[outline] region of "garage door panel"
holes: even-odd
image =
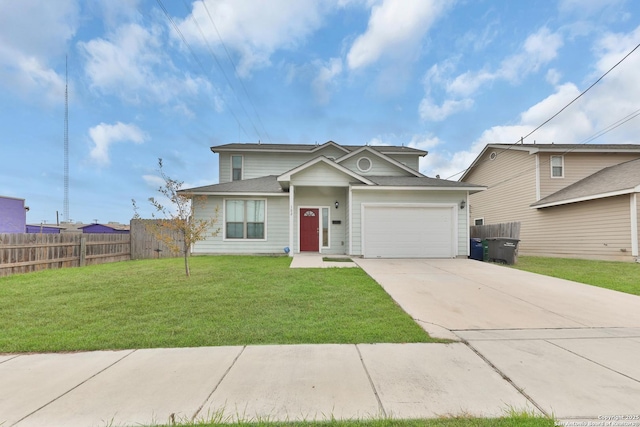
[[[414,207],[382,206],[365,206],[364,211],[363,244],[364,256],[368,258],[376,257],[389,258],[424,258],[451,257],[453,253],[453,228],[452,209],[448,207]]]

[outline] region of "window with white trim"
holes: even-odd
[[[484,225],[484,218],[475,218],[474,220],[474,224],[475,226]]]
[[[326,208],[326,207],[321,209],[322,215],[322,247],[326,247],[325,248],[329,247],[329,208]]]
[[[564,156],[550,156],[551,176],[553,178],[564,178]]]
[[[266,200],[225,200],[225,239],[265,240],[265,228]]]
[[[231,155],[231,166],[232,170],[231,177],[232,181],[237,181],[242,180],[243,160],[243,156],[239,155]]]

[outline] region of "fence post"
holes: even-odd
[[[86,263],[86,237],[82,236],[80,240],[80,267],[84,267]]]

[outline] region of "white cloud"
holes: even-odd
[[[132,142],[136,144],[140,144],[146,141],[148,137],[142,130],[135,125],[118,122],[114,124],[108,124],[102,123],[89,129],[89,135],[94,145],[90,153],[90,158],[100,165],[108,165],[110,161],[109,156],[109,148],[113,143],[122,142]]]
[[[433,100],[425,96],[420,103],[419,108],[419,114],[422,120],[435,121],[441,121],[453,114],[462,111],[470,109],[475,102],[471,99],[467,98],[459,100],[449,99],[446,100],[440,105],[435,104]]]
[[[341,58],[332,58],[326,63],[321,65],[317,75],[312,82],[311,85],[316,97],[318,104],[326,104],[330,101],[332,88],[335,84],[334,79],[342,73],[343,66]]]
[[[631,55],[592,89],[561,113],[527,138],[526,143],[587,143],[637,143],[640,132],[640,117],[629,121],[607,133],[600,133],[638,110],[637,101],[640,97],[640,55]],[[427,160],[427,170],[440,173],[443,178],[456,174],[453,179],[459,179],[461,171],[468,167],[486,145],[492,143],[514,143],[550,118],[582,92],[574,83],[568,82],[555,87],[554,92],[520,114],[516,123],[509,125],[501,125],[488,128],[473,142],[468,150],[450,153],[441,150],[434,156]],[[592,81],[599,77],[631,50],[640,38],[640,27],[627,34],[604,34],[595,45],[596,65],[590,79]],[[601,134],[596,140],[591,138]]]
[[[104,38],[98,38],[85,42],[80,42],[78,46],[85,59],[85,72],[91,83],[92,88],[104,94],[113,94],[130,103],[154,102],[164,104],[173,103],[185,98],[192,98],[202,94],[210,94],[216,100],[211,84],[204,78],[187,74],[183,75],[175,68],[170,58],[164,51],[162,29],[156,25],[149,28],[130,22],[119,27]]]
[[[420,117],[424,120],[441,121],[458,112],[468,110],[473,104],[473,96],[486,85],[498,80],[505,80],[515,84],[532,73],[539,71],[541,67],[556,58],[558,51],[562,46],[563,42],[560,34],[551,32],[548,28],[544,27],[529,35],[522,45],[521,51],[505,58],[497,69],[493,71],[485,69],[474,71],[467,71],[455,77],[450,77],[455,68],[455,61],[449,60],[431,67],[425,74],[425,96],[419,106]],[[443,88],[447,98],[440,104],[433,100],[434,88]]]
[[[69,40],[74,36],[78,23],[78,6],[74,0],[63,0],[52,2],[44,2],[37,0],[22,0],[18,2],[9,0],[0,0],[0,84],[29,98],[54,102],[61,102],[64,91],[64,76],[57,73],[54,69],[55,65],[61,66],[61,59],[67,50]]]
[[[239,55],[238,70],[241,76],[249,75],[251,70],[268,65],[272,53],[278,49],[294,47],[320,27],[325,10],[331,4],[310,0],[274,0],[261,2],[254,0],[206,0],[206,4],[201,0],[192,2],[192,13],[183,20],[175,20],[180,30],[190,45],[203,47],[210,46],[217,49],[221,44],[220,38],[224,41],[225,46]],[[177,40],[179,35],[173,34]]]
[[[348,67],[353,70],[365,67],[377,61],[385,55],[404,56],[409,51],[416,49],[419,45],[423,37],[429,30],[433,24],[443,13],[450,3],[443,0],[382,0],[382,2],[373,6],[366,32],[356,39],[347,55]]]

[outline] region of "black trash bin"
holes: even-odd
[[[470,241],[470,254],[469,258],[474,260],[483,261],[483,247],[482,240],[478,238],[471,238]]]
[[[489,261],[500,262],[511,265],[515,264],[517,256],[517,247],[520,239],[516,239],[501,237],[497,238],[486,238],[488,246],[488,255]]]

